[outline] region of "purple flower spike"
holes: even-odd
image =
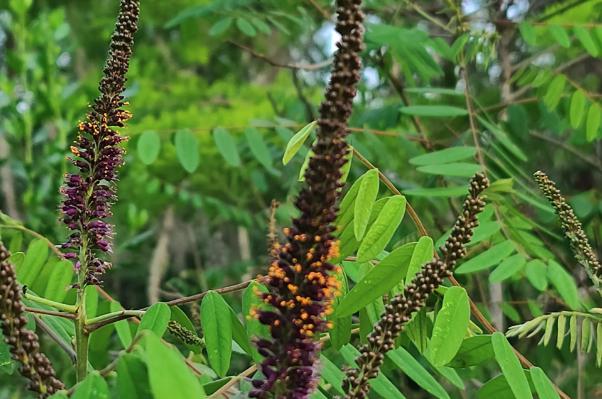
[[[110,242],[113,235],[112,225],[100,220],[111,216],[110,207],[118,198],[114,195],[116,182],[118,178],[117,169],[123,165],[123,155],[125,151],[119,145],[129,137],[120,135],[114,127],[123,128],[125,122],[131,118],[130,112],[121,108],[125,105],[123,93],[126,80],[125,75],[129,67],[133,35],[137,30],[139,8],[137,0],[121,0],[119,16],[112,39],[109,55],[99,87],[101,93],[91,106],[92,110],[87,116],[87,121],[80,122],[78,139],[70,149],[74,156],[68,158],[80,171],[76,174],[66,174],[61,193],[64,197],[60,208],[62,212],[61,220],[73,231],[68,240],[62,247],[81,252],[86,247],[84,267],[86,272],[83,284],[100,284],[99,276],[110,264],[96,258],[97,252],[111,252]],[[77,253],[67,253],[64,258],[70,259],[78,257]],[[78,262],[75,266],[76,272],[82,265]]]

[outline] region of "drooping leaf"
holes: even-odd
[[[415,313],[411,320],[406,325],[406,332],[411,341],[412,341],[421,354],[427,350],[428,340],[428,324],[430,321],[426,313],[426,307],[423,307],[419,312]],[[400,347],[401,335],[396,341],[396,347]]]
[[[16,231],[18,232],[14,233],[11,239],[9,246],[9,250],[13,255],[16,253],[21,251],[22,242],[23,238],[23,233],[22,235],[21,231]]]
[[[199,146],[198,141],[192,132],[186,128],[175,133],[175,140],[176,154],[180,163],[185,170],[190,173],[194,173],[199,165]]]
[[[288,141],[287,146],[282,161],[284,165],[288,164],[288,163],[300,149],[307,138],[315,128],[318,122],[314,121],[304,127],[300,130]]]
[[[229,306],[221,296],[214,291],[209,291],[202,301],[201,306],[201,319],[209,361],[214,371],[221,377],[225,376],[229,368],[232,349],[232,323]]]
[[[417,105],[415,106],[409,106],[401,108],[400,110],[402,114],[424,117],[442,117],[463,116],[469,114],[465,109],[457,107],[444,105],[431,105],[425,106]]]
[[[145,131],[140,137],[138,141],[137,148],[137,152],[140,159],[145,165],[149,165],[153,163],[157,158],[159,154],[161,146],[161,140],[157,133],[153,131]]]
[[[71,397],[73,399],[109,399],[109,392],[107,384],[105,380],[101,377],[99,373],[95,371],[87,376],[77,388]]]
[[[531,46],[536,46],[537,42],[535,29],[532,25],[527,22],[523,22],[518,25],[522,38],[526,41],[525,42]]]
[[[490,274],[489,279],[490,283],[503,281],[509,278],[513,275],[521,270],[526,265],[526,260],[522,254],[516,254],[511,256],[506,259]]]
[[[345,374],[333,363],[329,359],[323,355],[320,355],[320,361],[322,365],[321,375],[324,380],[329,383],[333,390],[338,393],[336,394],[345,395],[345,391],[343,389],[343,381]]]
[[[132,342],[131,330],[130,329],[127,320],[120,320],[114,324],[119,338],[124,348],[129,348]],[[121,311],[122,307],[119,302],[113,301],[110,305],[110,311],[113,312]]]
[[[599,106],[596,104],[592,104],[589,108],[587,117],[586,122],[586,137],[589,142],[593,141],[597,138],[601,120],[602,118],[602,113]]]
[[[377,169],[372,169],[365,173],[358,191],[354,207],[354,230],[355,236],[358,241],[362,240],[368,224],[374,202],[377,196],[379,188],[379,175]]]
[[[171,313],[169,306],[164,303],[157,303],[149,308],[145,313],[141,320],[140,324],[138,327],[138,332],[141,332],[145,330],[149,330],[156,334],[157,336],[162,337],[165,332],[167,328],[168,323],[170,319]]]
[[[117,368],[117,389],[120,398],[137,399],[149,399],[153,397],[148,383],[148,371],[146,366],[140,358],[131,354],[124,354],[120,356]]]
[[[362,278],[346,296],[340,302],[337,309],[337,317],[343,317],[351,315],[389,291],[406,276],[414,248],[416,247],[416,243],[410,243],[394,250],[375,266],[366,276]]]
[[[570,40],[568,35],[563,27],[554,24],[550,24],[548,27],[553,37],[562,47],[566,48],[570,47]]]
[[[572,128],[578,128],[581,122],[582,118],[584,114],[586,99],[585,95],[581,90],[577,90],[572,97],[570,109],[570,120]]]
[[[421,88],[406,88],[403,90],[410,93],[425,94],[440,94],[458,96],[464,96],[463,92],[456,91],[455,89],[444,88],[426,87]]]
[[[226,17],[212,25],[212,26],[208,32],[209,36],[218,36],[225,32],[231,26],[233,19],[230,17]]]
[[[147,359],[150,387],[155,399],[194,398],[204,398],[205,394],[199,382],[194,375],[178,355],[173,351],[168,349],[155,334],[149,334],[147,342]]]
[[[216,127],[213,132],[213,137],[218,150],[228,164],[235,167],[240,167],[240,160],[237,148],[236,147],[236,143],[230,134],[227,130],[221,127]]]
[[[477,399],[517,399],[512,390],[505,376],[501,374],[487,382],[478,390],[477,395]],[[534,388],[531,381],[530,371],[524,370],[525,377],[530,384],[531,392],[534,392]]]
[[[508,342],[506,338],[502,333],[497,332],[492,335],[492,343],[496,360],[500,366],[505,377],[510,387],[512,392],[517,399],[532,399],[531,391],[529,383],[525,375],[522,367],[511,346]]]
[[[449,396],[443,388],[422,366],[413,356],[402,347],[400,347],[395,350],[389,351],[386,356],[410,378],[422,388],[434,396],[440,399],[449,399]]]
[[[360,245],[357,255],[357,261],[361,263],[371,260],[383,250],[389,242],[400,223],[405,213],[406,201],[405,197],[401,196],[392,196],[385,204],[375,221],[369,229]]]
[[[557,348],[561,350],[563,342],[564,341],[566,325],[566,316],[562,313],[558,318],[557,327],[558,325],[557,342]]]
[[[504,242],[497,244],[488,250],[465,262],[455,270],[455,274],[465,274],[472,273],[489,268],[501,262],[514,252],[514,244],[510,241],[504,241]]]
[[[16,270],[21,268],[24,262],[25,258],[25,254],[22,252],[13,252],[11,256],[7,259],[7,261],[13,264]]]
[[[74,275],[73,264],[68,260],[62,260],[53,265],[53,270],[49,278],[45,293],[45,298],[51,300],[58,302],[63,302],[67,294],[67,288],[72,282]]]
[[[586,28],[578,24],[573,26],[573,30],[578,39],[588,53],[594,57],[598,56],[598,49]]]
[[[478,335],[463,340],[461,345],[455,356],[447,365],[447,366],[455,368],[464,368],[474,366],[494,357],[493,347],[491,343],[491,335]]]
[[[565,302],[573,309],[578,309],[580,306],[580,301],[578,289],[573,278],[564,268],[551,259],[548,264],[547,276],[549,280],[559,293]]]
[[[538,367],[531,367],[530,371],[533,383],[535,387],[537,393],[541,399],[561,399],[551,382],[543,371],[543,370]]]
[[[236,25],[239,30],[246,35],[250,37],[255,37],[256,35],[256,31],[254,27],[245,19],[240,17],[236,19]]]
[[[39,274],[48,256],[49,247],[46,241],[41,239],[34,239],[29,245],[25,254],[25,258],[21,267],[16,269],[19,282],[24,285],[31,286]]]
[[[251,18],[250,20],[254,27],[261,32],[267,35],[269,35],[272,33],[270,27],[266,23],[261,20],[257,18]]]
[[[549,85],[544,98],[544,102],[548,110],[550,111],[554,110],[560,101],[565,86],[566,80],[566,75],[560,74],[555,77]]]
[[[477,114],[477,118],[482,125],[489,130],[498,141],[510,152],[519,159],[526,162],[529,159],[525,153],[515,144],[509,139],[506,133],[502,131],[499,127],[490,123],[482,117]]]
[[[544,291],[547,286],[547,267],[544,263],[537,259],[535,259],[526,264],[526,274],[529,281],[534,287],[540,291]]]
[[[461,160],[472,157],[476,155],[476,147],[453,147],[412,158],[408,161],[412,164],[419,166],[436,165],[445,164]]]
[[[552,75],[552,71],[549,69],[542,69],[533,80],[531,84],[534,88],[537,88],[543,85],[548,82]]]
[[[250,356],[252,357],[253,353],[250,341],[246,331],[244,327],[234,311],[230,308],[231,321],[232,327],[232,337],[237,344]]]
[[[268,170],[272,168],[272,160],[271,155],[267,146],[265,143],[261,134],[256,128],[252,127],[245,128],[245,136],[250,149],[255,158]]]
[[[442,307],[438,313],[434,324],[431,342],[431,357],[433,365],[438,366],[443,366],[452,360],[461,346],[464,336],[468,327],[470,316],[470,307],[467,293],[463,288],[457,287],[450,287],[445,294]]]

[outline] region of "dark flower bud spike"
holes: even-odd
[[[354,359],[360,369],[351,368],[346,370],[345,389],[347,393],[346,399],[366,399],[370,386],[369,380],[377,377],[386,352],[395,348],[394,341],[404,329],[404,324],[410,320],[413,312],[418,312],[425,304],[426,299],[440,286],[446,277],[450,277],[457,261],[466,255],[465,244],[470,242],[474,227],[478,226],[477,214],[481,212],[485,205],[484,198],[480,194],[490,185],[488,180],[482,173],[477,173],[471,180],[469,186],[469,194],[463,206],[463,213],[457,220],[450,236],[440,248],[444,259],[434,259],[426,263],[410,284],[405,286],[403,294],[397,294],[385,308],[385,311],[375,326],[374,331],[368,335],[368,343],[360,347],[361,355]]]
[[[575,258],[586,270],[598,292],[602,295],[602,268],[592,249],[579,221],[575,215],[573,209],[566,203],[559,190],[555,188],[555,183],[549,179],[545,173],[539,171],[534,174],[536,180],[545,196],[549,200],[560,220],[562,227],[569,242]]]
[[[69,252],[64,255],[66,259],[79,258],[75,266],[76,271],[84,273],[83,285],[100,284],[99,277],[111,264],[96,257],[97,252],[111,252],[112,225],[102,220],[111,216],[110,207],[116,199],[114,183],[118,180],[117,170],[123,163],[123,155],[125,151],[118,146],[129,137],[120,135],[114,128],[123,128],[125,122],[131,118],[130,112],[121,108],[127,104],[122,96],[133,45],[133,35],[137,30],[139,11],[138,0],[121,0],[120,12],[110,46],[109,57],[103,70],[104,74],[99,86],[100,95],[92,105],[86,121],[80,122],[78,139],[71,148],[74,157],[69,159],[79,170],[79,174],[66,174],[61,192],[64,197],[60,208],[62,215],[60,219],[72,232],[67,242],[61,246]]]
[[[329,328],[324,316],[332,312],[331,303],[339,288],[336,277],[330,274],[337,270],[328,260],[338,257],[338,243],[333,235],[337,209],[335,205],[341,186],[341,168],[347,161],[344,156],[350,152],[344,138],[349,134],[346,125],[352,111],[356,89],[361,73],[361,61],[358,54],[363,48],[362,14],[360,10],[361,0],[336,0],[338,15],[336,29],[342,37],[337,46],[331,78],[321,107],[318,122],[317,141],[312,149],[315,154],[310,160],[305,175],[307,186],[300,193],[295,204],[302,215],[293,221],[293,227],[284,230],[287,243],[281,246],[275,243],[272,254],[273,260],[265,281],[270,292],[264,294],[258,293],[266,304],[271,305],[271,310],[258,309],[252,313],[262,323],[270,327],[272,341],[262,340],[257,341],[258,350],[265,358],[259,366],[266,380],[253,380],[255,390],[250,393],[250,397],[263,399],[272,398],[304,399],[315,390],[319,379],[316,367],[320,345],[316,340],[318,333]]]
[[[0,327],[4,336],[4,342],[10,346],[11,359],[22,364],[18,372],[24,377],[30,380],[28,389],[38,394],[39,399],[47,398],[57,392],[64,389],[63,383],[55,377],[55,372],[49,359],[39,351],[38,335],[26,328],[28,321],[24,314],[25,306],[22,301],[22,294],[17,283],[14,266],[6,260],[11,256],[0,240]]]

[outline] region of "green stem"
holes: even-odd
[[[79,383],[86,378],[88,371],[88,355],[89,333],[85,330],[86,320],[86,291],[85,280],[87,269],[87,259],[86,255],[87,249],[87,236],[84,232],[82,235],[82,247],[80,251],[80,261],[81,265],[79,270],[78,279],[79,283],[77,304],[78,310],[76,324],[76,352],[77,356],[76,371],[76,381]]]
[[[42,304],[50,306],[55,308],[61,310],[71,313],[76,313],[78,309],[77,306],[64,304],[50,300],[41,297],[30,295],[32,294],[25,293],[25,298],[32,301]]]
[[[86,325],[89,325],[119,317],[120,316],[125,316],[140,317],[144,315],[146,311],[138,310],[124,310],[120,311],[109,313],[86,320]]]

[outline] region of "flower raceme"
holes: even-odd
[[[332,233],[337,228],[332,224],[336,218],[336,202],[341,186],[341,168],[347,162],[345,158],[349,150],[344,138],[348,133],[346,125],[351,114],[356,90],[355,86],[360,79],[361,61],[358,53],[363,50],[362,38],[363,32],[361,24],[363,16],[360,10],[361,0],[337,0],[337,22],[336,29],[342,37],[334,57],[334,66],[324,100],[321,104],[316,143],[312,149],[315,154],[310,160],[305,175],[307,186],[300,193],[295,203],[302,215],[293,221],[293,226],[284,230],[287,242],[283,245],[274,245],[272,255],[274,260],[264,281],[270,292],[259,294],[271,309],[261,309],[253,312],[260,322],[270,327],[272,340],[261,339],[257,342],[258,350],[265,357],[260,366],[266,380],[254,380],[255,391],[251,392],[250,397],[263,399],[268,398],[279,398],[304,399],[314,390],[319,379],[316,369],[316,364],[320,347],[316,339],[317,333],[325,330],[328,326],[325,316],[332,312],[331,304],[339,288],[336,277],[332,275],[338,269],[328,261],[338,256],[338,243]]]
[[[137,30],[139,8],[137,0],[121,0],[119,16],[112,39],[109,55],[99,87],[100,95],[92,105],[86,121],[80,122],[78,139],[71,148],[74,157],[67,158],[80,170],[78,174],[67,174],[61,192],[64,197],[61,206],[62,215],[60,219],[65,223],[72,232],[68,240],[61,247],[71,252],[65,254],[65,259],[80,258],[75,267],[77,271],[82,265],[85,269],[84,284],[100,284],[99,277],[110,264],[96,257],[94,251],[111,252],[110,243],[113,233],[112,226],[104,220],[111,215],[110,206],[116,200],[114,183],[118,180],[117,170],[123,163],[123,155],[125,151],[118,145],[129,138],[121,135],[114,128],[123,128],[126,121],[130,119],[131,114],[122,108],[127,105],[122,94],[126,80],[125,75],[129,67],[133,35]]]
[[[55,372],[48,358],[39,351],[38,335],[26,328],[28,321],[24,314],[25,306],[22,301],[21,292],[17,283],[14,266],[8,260],[10,254],[0,240],[0,327],[4,336],[4,342],[11,347],[11,359],[21,363],[19,373],[24,377],[30,380],[29,389],[38,394],[38,399],[46,398],[58,391],[64,389],[63,383],[55,377]]]

